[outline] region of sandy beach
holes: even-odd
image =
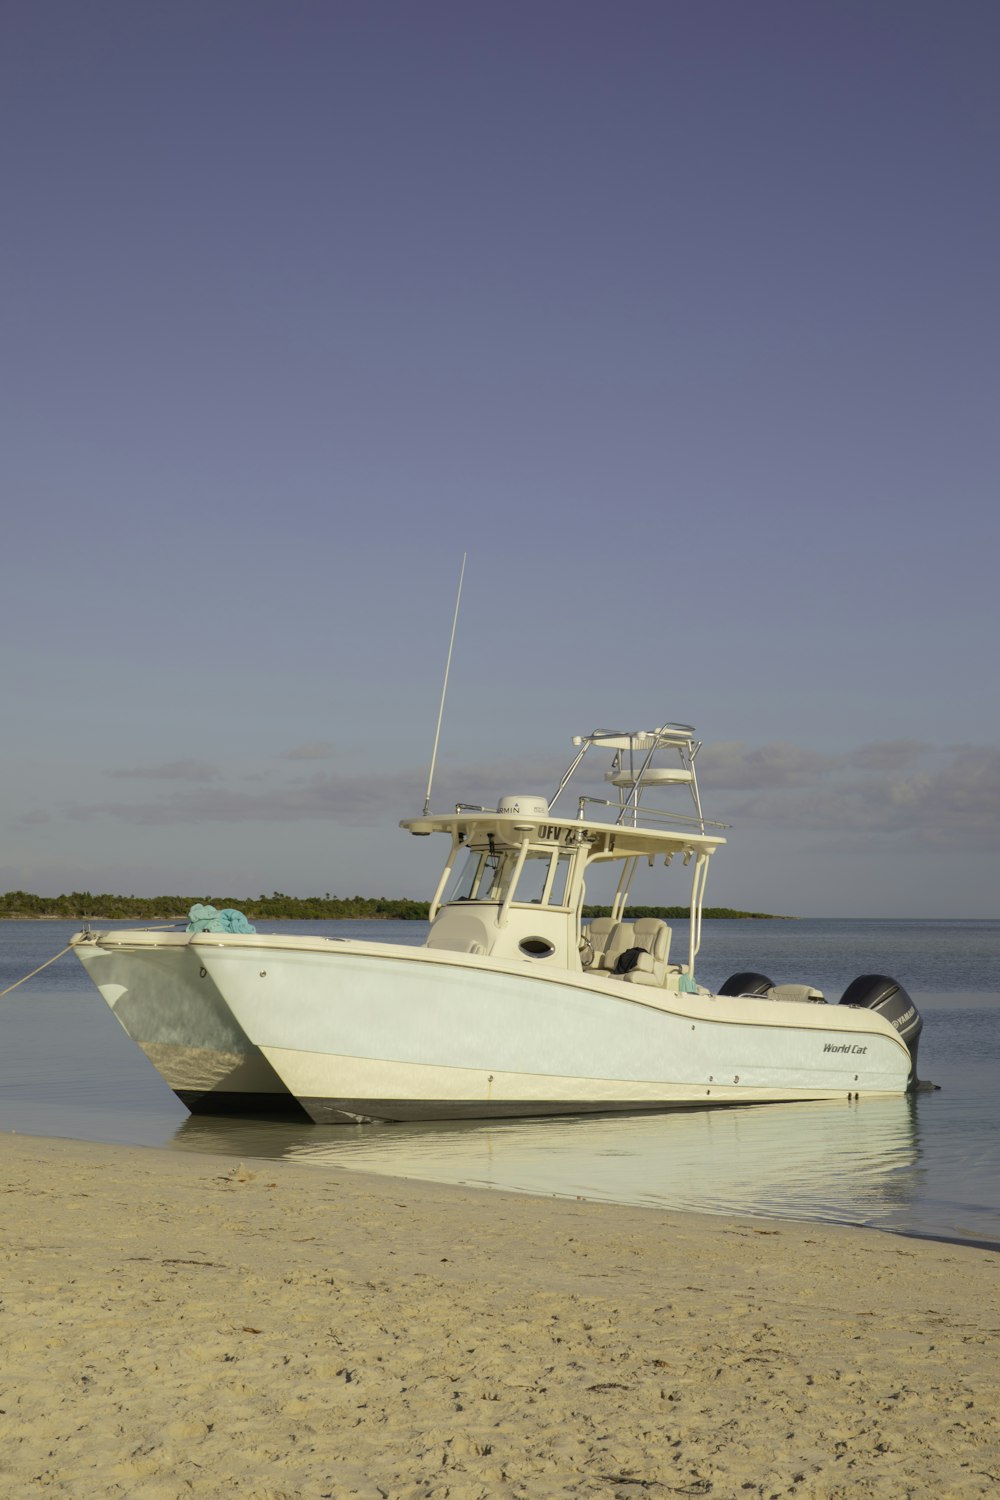
[[[731,1220],[465,1190],[289,1164],[4,1135],[0,1302],[0,1492],[16,1500],[37,1494],[165,1500],[238,1494],[244,1500],[338,1497],[654,1497],[960,1497],[993,1494],[1000,1479],[1000,1254],[812,1224]]]

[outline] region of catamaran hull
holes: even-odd
[[[123,931],[80,934],[74,941],[75,952],[121,1026],[188,1110],[194,1113],[303,1119],[307,1117],[264,1057],[242,1031],[211,981],[187,933]]]
[[[228,938],[199,941],[202,963],[238,1026],[315,1123],[336,1123],[373,1119],[399,1121],[672,1109],[906,1092],[911,1058],[895,1030],[877,1014],[833,1006],[679,994],[604,976],[556,974],[462,954],[352,942],[294,941]]]

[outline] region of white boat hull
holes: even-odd
[[[194,1113],[304,1117],[302,1111],[259,1050],[249,1041],[216,989],[187,933],[124,930],[79,935],[74,941],[75,952],[121,1026],[185,1106]]]
[[[238,1028],[314,1121],[415,1120],[647,1110],[905,1093],[911,1069],[910,1053],[892,1026],[871,1011],[786,1001],[679,994],[604,975],[576,974],[464,954],[359,942],[212,935],[194,939],[202,962]]]

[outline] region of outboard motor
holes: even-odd
[[[748,971],[734,974],[718,989],[717,994],[723,996],[763,997],[774,987],[772,980],[760,974]]]
[[[911,1056],[911,1066],[908,1091],[934,1086],[922,1084],[917,1077],[917,1050],[923,1023],[919,1011],[905,990],[893,978],[883,975],[864,975],[858,977],[848,986],[840,1000],[841,1005],[867,1009],[877,1012],[895,1028],[906,1045]]]

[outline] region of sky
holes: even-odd
[[[445,849],[397,828],[422,808],[462,558],[468,554],[432,806],[552,789],[577,734],[679,721],[696,726],[705,813],[732,826],[713,864],[707,902],[801,916],[997,917],[1000,841],[1000,695],[997,690],[1000,427],[999,8],[990,0],[625,0],[330,0],[6,0],[0,15],[0,499],[2,503],[0,889],[136,893],[430,896]]]

